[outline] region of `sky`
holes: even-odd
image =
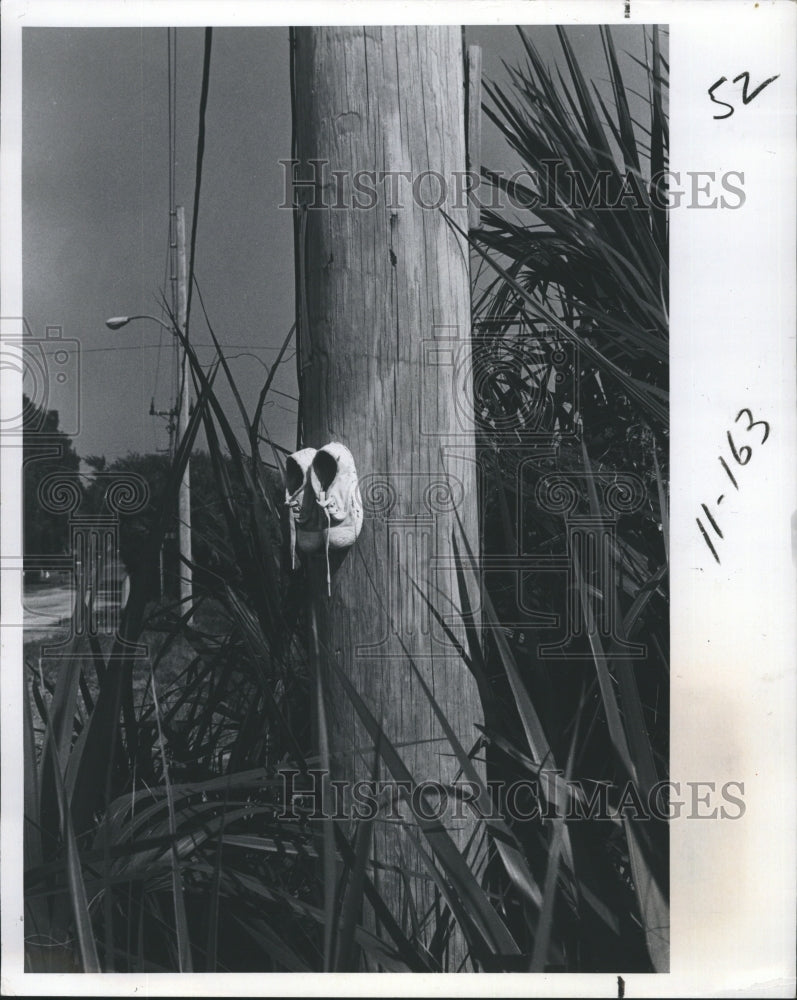
[[[23,284],[25,317],[35,337],[45,337],[46,327],[61,327],[62,338],[79,342],[80,377],[72,365],[63,387],[50,380],[48,404],[60,410],[64,430],[78,429],[74,443],[80,456],[103,455],[110,460],[129,451],[150,452],[169,446],[165,420],[148,412],[169,409],[174,393],[173,350],[168,334],[153,321],[135,321],[116,333],[105,328],[108,316],[162,313],[158,297],[168,286],[168,49],[166,28],[30,28],[23,29]],[[214,28],[205,150],[194,269],[210,320],[224,348],[247,408],[251,409],[294,319],[293,232],[291,212],[285,208],[285,168],[278,162],[291,156],[291,119],[287,28]],[[176,86],[176,204],[184,204],[190,234],[204,32],[196,27],[177,29]],[[294,447],[297,384],[291,354],[278,371],[264,416],[270,433],[280,445]],[[467,42],[482,44],[484,78],[506,80],[502,59],[516,64],[522,51],[515,28],[468,26]],[[597,30],[581,27],[572,35],[585,75],[605,78]],[[487,118],[483,119],[483,162],[509,170],[517,163]],[[193,297],[190,335],[204,362],[214,354],[197,296]],[[536,45],[553,63],[559,56],[553,28],[531,28]],[[620,27],[617,37],[621,48],[633,41]],[[221,393],[232,413],[232,395]],[[52,354],[58,345],[45,344],[45,353]]]
[[[107,316],[160,312],[157,295],[165,288],[168,235],[168,53],[166,29],[33,29],[23,31],[23,277],[25,317],[36,336],[49,324],[62,326],[64,337],[79,340],[81,353],[79,453],[115,456],[130,450],[149,451],[168,445],[165,421],[148,415],[152,396],[158,410],[171,405],[172,353],[169,337],[157,324],[141,320],[114,334],[104,326]],[[291,211],[278,209],[284,193],[278,159],[290,156],[290,103],[286,30],[215,29],[213,41],[206,145],[197,239],[196,274],[213,327],[232,359],[231,369],[252,396],[294,321]],[[186,206],[187,227],[190,233],[203,43],[202,30],[181,28],[177,33],[176,201]],[[287,440],[296,409],[294,401],[276,396],[267,418],[277,436]],[[210,342],[195,295],[191,338],[198,344]],[[274,383],[275,388],[296,395],[290,364]],[[205,348],[199,357],[210,361],[213,348]],[[73,406],[73,396],[53,403]]]

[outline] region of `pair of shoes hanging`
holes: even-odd
[[[320,449],[304,448],[287,457],[285,474],[285,502],[289,515],[291,569],[296,567],[296,549],[307,554],[325,552],[328,594],[330,590],[329,550],[349,549],[359,535],[362,526],[363,510],[353,456],[346,446],[337,442],[331,442]]]

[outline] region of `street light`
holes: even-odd
[[[172,333],[174,332],[174,327],[155,316],[147,314],[135,314],[137,315],[112,317],[105,321],[105,325],[110,329],[115,331],[123,327],[132,321],[140,319],[146,319],[157,323]]]
[[[191,535],[190,464],[187,456],[178,497],[178,548],[181,562],[180,575],[180,597],[185,610],[191,607],[193,596],[192,546]],[[188,425],[190,413],[189,386],[187,375],[187,359],[184,352],[183,359],[183,370],[177,408],[177,441],[184,434]],[[115,332],[135,320],[149,320],[158,324],[171,333],[175,333],[175,327],[150,314],[136,314],[128,316],[115,316],[106,320],[105,325]]]

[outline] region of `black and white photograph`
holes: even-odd
[[[563,3],[535,4],[137,4],[3,4],[1,373],[2,377],[2,980],[7,993],[223,995],[793,996],[795,985],[795,798],[796,516],[794,10],[788,3]]]

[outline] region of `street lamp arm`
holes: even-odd
[[[168,324],[154,315],[146,314],[137,314],[129,316],[117,316],[109,318],[105,321],[105,325],[110,329],[115,331],[125,326],[132,321],[142,319],[150,320],[160,325],[171,333],[175,332],[175,328],[173,324]]]

